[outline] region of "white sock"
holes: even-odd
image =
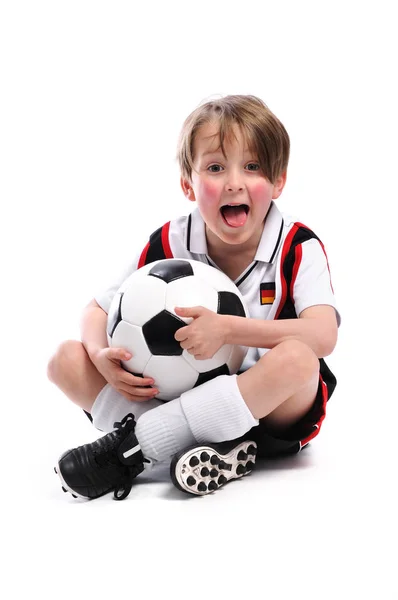
[[[181,405],[190,428],[197,442],[221,442],[238,438],[255,426],[259,424],[258,420],[253,417],[240,392],[237,382],[237,375],[222,375],[182,394],[181,399]]]
[[[183,393],[181,397],[143,414],[138,420],[135,432],[144,456],[156,461],[163,461],[168,460],[176,453],[196,442],[220,442],[235,439],[241,436],[259,423],[252,415],[241,395],[237,383],[237,375],[229,376],[224,375],[216,378],[198,387]]]
[[[157,408],[144,414],[138,419],[135,431],[136,436],[144,456],[156,462],[161,462],[167,460],[180,450],[191,444],[195,443],[195,439],[188,425],[181,407],[180,399],[178,398],[164,404]]]
[[[106,384],[98,395],[91,409],[91,414],[94,426],[101,431],[108,433],[114,430],[114,423],[119,422],[129,413],[133,413],[136,421],[142,414],[148,411],[163,405],[164,403],[154,398],[143,402],[131,401],[126,398],[115,390],[110,384]]]

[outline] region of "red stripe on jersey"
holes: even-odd
[[[146,257],[150,246],[150,242],[148,242],[143,251],[141,254],[138,265],[138,269],[145,265]]]
[[[261,296],[264,297],[275,297],[275,290],[261,290]]]
[[[295,223],[287,236],[283,245],[281,258],[280,265],[280,277],[282,290],[280,303],[275,316],[275,320],[278,319],[280,313],[282,309],[285,304],[287,297],[287,282],[284,276],[283,269],[284,263],[291,246],[292,240],[298,229]]]
[[[166,258],[173,258],[173,256],[169,242],[169,234],[170,222],[167,222],[162,228],[161,236],[163,249],[165,254]]]
[[[330,283],[333,294],[334,292],[333,285],[332,285],[330,269],[327,255],[323,243],[318,239],[319,242],[324,253],[326,260],[329,273]],[[300,223],[296,223],[299,227],[303,227],[307,229],[309,229],[308,227]]]
[[[302,257],[302,246],[303,245],[299,244],[295,247],[295,260],[292,273],[292,277],[290,291],[290,295],[293,300],[294,297],[293,292],[296,279],[299,268],[301,263]]]

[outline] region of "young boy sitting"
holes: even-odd
[[[267,458],[299,452],[319,433],[328,401],[337,382],[323,359],[335,348],[340,318],[336,307],[324,245],[311,229],[279,211],[274,201],[279,198],[285,185],[289,155],[289,137],[283,125],[260,99],[254,96],[234,95],[204,103],[188,116],[181,131],[178,148],[182,190],[187,199],[197,204],[191,214],[170,221],[151,235],[145,248],[137,254],[123,277],[90,302],[83,312],[80,341],[65,341],[49,362],[48,376],[70,399],[86,411],[98,429],[108,433],[94,442],[68,451],[60,457],[56,469],[64,489],[76,497],[95,498],[112,491],[117,499],[125,498],[130,492],[133,480],[146,467],[160,461],[170,461],[171,479],[180,490],[197,495],[206,494],[252,471],[256,456]],[[195,259],[222,270],[237,285],[249,308],[250,318],[219,315],[203,307],[175,308],[176,316],[194,319],[176,332],[175,337],[183,349],[200,359],[211,358],[224,343],[250,347],[238,374],[219,376],[165,403],[157,399],[156,380],[134,376],[122,368],[120,362],[129,358],[124,348],[108,348],[106,332],[107,315],[113,296],[128,275],[145,264],[164,258]]]

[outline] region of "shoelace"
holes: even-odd
[[[138,474],[138,470],[136,466],[132,466],[130,467],[126,467],[126,471],[119,484],[115,487],[114,494],[114,498],[117,500],[122,500],[128,496],[131,490],[133,483],[133,481]]]
[[[121,422],[114,422],[114,431],[93,443],[93,454],[98,465],[105,466],[108,464],[120,464],[115,451],[115,441],[123,435],[127,435],[135,426],[135,422],[134,415],[130,413],[123,418]],[[134,478],[138,475],[138,467],[134,465],[124,465],[124,474],[114,491],[114,499],[121,500],[127,497],[131,490]]]

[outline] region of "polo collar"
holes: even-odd
[[[254,260],[272,264],[277,254],[282,239],[283,223],[283,218],[281,213],[274,202],[272,202],[266,217],[262,234],[256,253]]]
[[[188,221],[186,243],[187,250],[194,254],[198,254],[207,255],[207,244],[205,230],[205,224],[198,208],[195,208],[188,217]]]
[[[280,212],[274,202],[272,202],[266,217],[262,235],[256,253],[254,260],[269,263],[273,263],[282,238],[283,218]],[[208,255],[205,231],[205,224],[198,208],[195,208],[188,217],[188,221],[186,241],[186,246],[188,251],[194,254]]]

